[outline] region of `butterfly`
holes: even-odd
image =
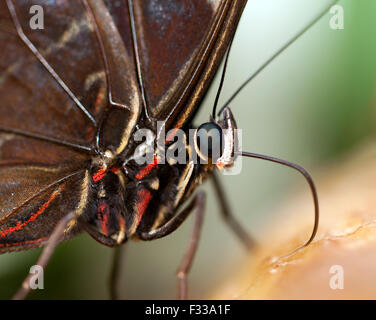
[[[232,167],[237,157],[243,156],[264,159],[294,168],[304,175],[312,191],[315,211],[315,222],[312,234],[306,245],[313,240],[318,226],[318,198],[312,178],[302,167],[287,161],[237,150],[237,125],[228,104],[217,111],[219,89],[210,121],[194,128],[192,121],[224,55],[226,68],[232,39],[247,0],[207,0],[161,1],[109,0],[53,1],[7,0],[0,3],[0,41],[6,44],[2,50],[0,63],[0,253],[45,246],[38,264],[45,266],[57,244],[85,231],[104,246],[117,247],[132,239],[148,241],[166,236],[176,230],[191,213],[195,212],[195,225],[190,242],[178,271],[179,298],[187,298],[187,277],[198,245],[205,205],[205,194],[195,189],[206,179],[213,178],[226,221],[247,248],[253,247],[253,241],[240,224],[231,216],[215,171]],[[180,162],[173,156],[164,162],[161,146],[172,155],[181,151],[186,161]],[[24,298],[29,290],[29,276],[15,298]],[[192,137],[193,144],[175,140],[180,133]],[[29,19],[32,11],[42,13],[43,22]],[[215,158],[212,153],[216,145],[219,153]]]

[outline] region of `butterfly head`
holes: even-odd
[[[195,151],[201,159],[215,166],[219,169],[227,168],[233,166],[236,156],[236,151],[238,146],[237,127],[235,120],[231,111],[227,106],[216,119],[211,119],[211,121],[201,124],[197,129],[195,133]]]

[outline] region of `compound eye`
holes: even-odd
[[[208,122],[199,126],[196,133],[196,151],[200,157],[205,160],[211,160],[215,163],[217,159],[221,157],[223,150],[223,141],[222,130],[220,126],[213,122]]]

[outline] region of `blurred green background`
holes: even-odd
[[[329,13],[265,69],[237,98],[231,106],[239,126],[243,131],[243,149],[252,152],[268,154],[299,163],[314,174],[322,167],[337,161],[346,153],[351,155],[355,147],[375,135],[376,113],[376,0],[343,0],[338,3],[343,6],[345,14],[345,30],[332,30],[329,26]],[[249,0],[243,16],[234,42],[223,92],[222,101],[237,89],[241,83],[299,30],[318,14],[331,1],[323,0]],[[286,168],[256,160],[244,159],[241,175],[221,177],[234,210],[244,226],[258,239],[262,238],[263,227],[272,225],[279,204],[296,190],[307,188],[299,175]],[[45,289],[33,292],[30,298],[108,299],[107,283],[113,250],[100,245],[86,234],[60,245],[45,273]],[[121,297],[128,299],[152,299],[175,298],[177,290],[175,272],[186,247],[192,227],[193,217],[190,217],[183,226],[167,238],[150,242],[131,242],[124,247],[125,255],[122,266]],[[190,298],[205,298],[207,293],[216,287],[231,266],[239,261],[245,253],[241,245],[220,218],[216,200],[209,181],[203,187],[208,193],[207,213],[198,252],[189,279]],[[0,255],[0,298],[10,298],[38,257],[40,249],[25,252]],[[218,85],[218,76],[198,114],[197,124],[208,119]]]

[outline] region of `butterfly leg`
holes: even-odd
[[[47,265],[58,244],[60,243],[62,236],[63,236],[67,226],[74,220],[76,219],[75,213],[70,213],[63,217],[58,223],[51,234],[48,241],[41,254],[36,264],[44,269]],[[31,290],[30,285],[30,281],[33,276],[32,274],[29,274],[22,283],[21,287],[13,297],[12,300],[20,300],[25,299]]]
[[[166,236],[176,230],[193,210],[195,210],[196,214],[193,231],[187,248],[177,272],[178,282],[179,299],[187,299],[187,275],[189,272],[197,249],[201,231],[206,200],[206,196],[203,191],[197,193],[187,207],[174,217],[159,228],[151,231],[140,234],[140,239],[145,240],[152,240]]]
[[[213,172],[212,177],[212,181],[214,186],[215,192],[220,204],[221,214],[224,219],[225,223],[230,227],[235,234],[248,250],[250,250],[254,248],[256,244],[255,240],[254,240],[242,226],[235,218],[232,212],[224,190],[219,178],[216,172]]]
[[[187,275],[192,265],[194,257],[196,253],[198,245],[203,222],[204,211],[205,207],[205,193],[199,193],[194,200],[194,206],[191,210],[196,210],[196,217],[192,234],[189,243],[183,258],[177,272],[179,293],[179,299],[186,299],[188,290],[187,287]]]
[[[124,247],[117,247],[112,250],[114,250],[113,255],[111,269],[109,280],[109,286],[110,298],[111,300],[115,300],[119,299],[119,294],[118,296],[119,290],[118,286],[119,284],[120,272],[121,268],[122,258],[124,254]]]

